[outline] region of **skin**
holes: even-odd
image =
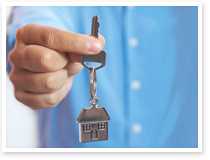
[[[14,87],[14,94],[17,100],[35,110],[39,109],[55,107],[67,94],[71,88],[73,80],[73,76],[80,72],[83,68],[80,62],[81,60],[81,55],[90,55],[99,53],[105,45],[105,39],[100,34],[98,39],[88,35],[84,35],[58,29],[38,23],[30,23],[18,29],[16,33],[16,43],[14,48],[9,55],[9,59],[13,67],[9,77]]]

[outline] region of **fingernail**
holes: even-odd
[[[99,50],[100,48],[100,43],[98,41],[94,40],[90,41],[89,40],[88,46],[88,50],[92,52],[95,52]]]

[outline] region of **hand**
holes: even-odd
[[[16,43],[14,48],[9,55],[9,59],[12,64],[13,68],[10,74],[10,79],[14,86],[14,94],[17,100],[35,110],[40,109],[46,108],[50,108],[55,106],[66,96],[70,89],[72,85],[73,76],[81,71],[83,67],[80,62],[81,60],[81,55],[87,55],[96,54],[100,52],[104,45],[105,41],[103,37],[99,34],[99,40],[91,36],[78,34],[67,31],[65,31],[48,26],[36,23],[30,23],[18,29],[16,33]]]

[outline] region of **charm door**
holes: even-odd
[[[98,139],[98,131],[96,130],[92,130],[91,135],[92,140],[94,140]]]

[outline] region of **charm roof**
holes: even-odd
[[[110,120],[110,118],[104,107],[95,107],[91,108],[86,108],[88,109],[83,108],[78,117],[77,122],[80,123],[84,122],[99,121]]]

